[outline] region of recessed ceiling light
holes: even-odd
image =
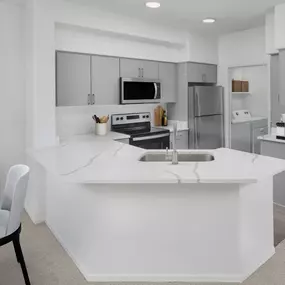
[[[206,18],[208,19],[204,19],[203,22],[204,23],[214,23],[217,21],[215,19],[211,18]]]
[[[162,5],[158,2],[147,2],[146,5],[148,8],[158,8]]]

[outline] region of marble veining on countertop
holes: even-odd
[[[268,175],[274,175],[285,170],[285,161],[273,158],[256,155],[223,148],[215,150],[206,150],[205,152],[213,154],[216,161],[208,162],[181,162],[177,165],[172,165],[171,162],[139,162],[140,157],[148,151],[132,146],[115,141],[113,139],[118,139],[127,138],[112,132],[105,137],[100,137],[93,135],[89,135],[77,136],[66,141],[62,141],[60,145],[39,150],[30,151],[30,153],[35,159],[39,163],[49,172],[53,174],[58,175],[70,182],[77,183],[108,184],[139,184],[194,183],[254,183],[259,179]]]

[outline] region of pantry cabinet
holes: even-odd
[[[177,71],[176,64],[172,63],[159,63],[159,79],[161,83],[162,87],[162,102],[165,103],[175,103],[177,100]]]
[[[188,82],[193,83],[203,83],[216,84],[217,82],[217,66],[215,65],[208,64],[194,63],[190,62],[189,64],[188,62]]]

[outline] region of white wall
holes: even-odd
[[[265,27],[261,27],[243,31],[221,36],[219,40],[219,46],[218,50],[219,54],[219,61],[218,80],[219,84],[225,87],[225,103],[226,121],[225,127],[227,147],[229,145],[230,135],[231,106],[230,98],[231,86],[231,79],[229,73],[229,68],[232,67],[244,66],[265,65],[269,65],[269,58],[266,54],[266,50],[265,45],[266,42],[265,37]],[[268,77],[268,91],[269,89],[269,75]],[[268,111],[268,117],[269,115],[269,109]],[[269,90],[268,95],[269,97]]]
[[[285,36],[284,32],[285,28],[285,4],[280,4],[275,7],[275,48],[278,49],[285,49]]]
[[[207,36],[209,37],[198,36],[200,35],[189,34],[189,56],[188,61],[201,62],[203,62],[213,64],[218,64],[218,39],[217,37],[213,37]]]
[[[142,112],[150,112],[153,118],[154,109],[158,106],[154,104],[140,104],[138,105],[122,105],[94,106],[72,107],[60,107],[56,108],[57,126],[57,136],[60,138],[65,138],[70,136],[77,135],[86,134],[95,132],[95,125],[92,117],[95,113],[99,117],[108,115],[110,116],[113,114],[120,114]]]
[[[1,39],[0,50],[0,92],[1,96],[0,113],[0,129],[1,133],[0,146],[0,184],[2,188],[5,181],[5,175],[11,165],[20,163],[24,163],[25,139],[25,88],[23,74],[24,63],[23,61],[22,20],[22,15],[21,8],[12,4],[0,3],[0,35]]]
[[[249,89],[250,93],[249,95],[233,94],[232,97],[232,111],[241,110],[249,110],[253,116],[258,117],[268,117],[269,104],[268,95],[268,80],[269,76],[268,73],[269,71],[266,65],[262,65],[258,66],[239,68],[232,69],[230,73],[232,78],[236,80],[245,80],[249,82]]]
[[[277,54],[278,52],[278,51],[275,46],[275,11],[271,11],[266,14],[266,23],[265,27],[266,37],[266,53],[269,54]]]

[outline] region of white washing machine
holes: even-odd
[[[264,117],[252,117],[250,110],[238,110],[233,112],[232,113],[232,117],[231,140],[231,148],[234,149],[246,152],[260,154],[260,142],[257,137],[268,134],[268,119]]]

